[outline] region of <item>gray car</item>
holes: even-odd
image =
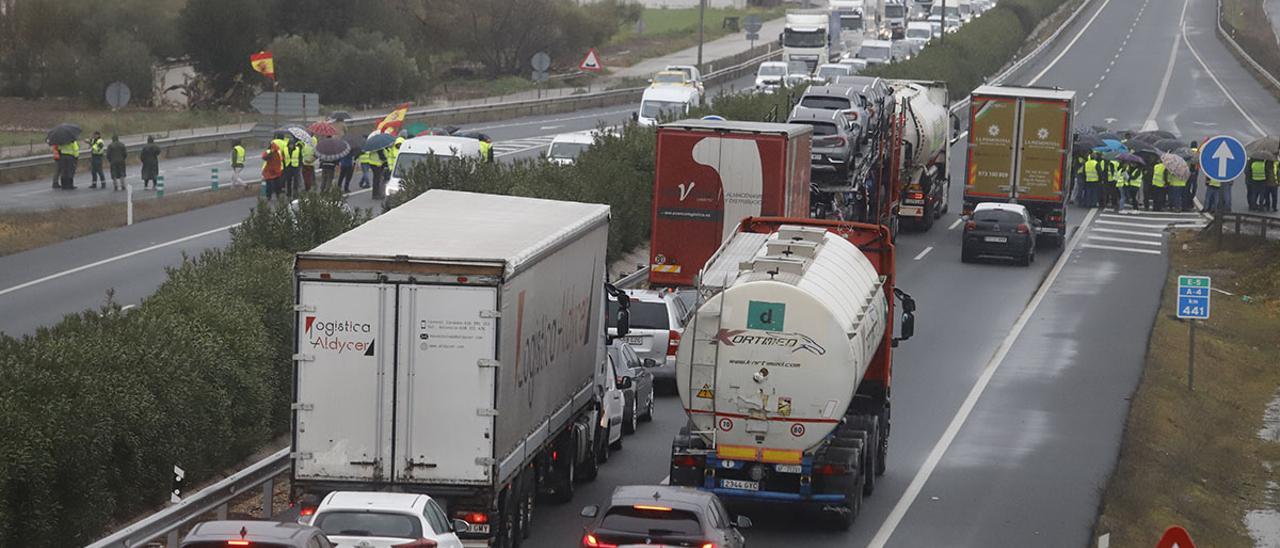
[[[630,386],[624,390],[624,405],[623,432],[630,435],[636,431],[638,422],[648,422],[652,420],[655,403],[653,374],[649,371],[658,366],[657,362],[650,358],[641,359],[629,345],[620,341],[614,341],[607,350],[619,384],[623,378],[630,379]]]
[[[865,107],[865,100],[857,91],[854,86],[835,84],[831,85],[809,86],[797,103],[796,109],[802,108],[833,111],[838,112],[849,119],[855,130],[856,141],[860,142],[864,136],[862,126],[867,116],[867,111]]]
[[[820,179],[828,181],[847,181],[850,176],[850,169],[856,153],[858,136],[854,127],[845,116],[836,111],[812,109],[800,107],[794,110],[787,123],[811,125],[813,129],[813,137],[811,153],[811,170],[815,182]]]
[[[658,366],[650,370],[656,379],[670,381],[675,380],[675,357],[684,325],[691,312],[685,302],[675,293],[667,291],[634,289],[625,291],[630,298],[630,320],[629,333],[623,339],[641,358],[654,360]],[[607,325],[610,335],[616,334],[613,322],[616,315],[616,303],[610,300],[608,304]]]
[[[693,488],[655,485],[651,486],[621,486],[614,490],[608,503],[602,508],[594,505],[583,508],[581,515],[594,520],[586,529],[580,545],[587,548],[632,545],[696,546],[714,546],[718,548],[744,548],[745,539],[740,530],[751,527],[751,520],[743,515],[733,519],[715,494]]]
[[[269,546],[273,548],[333,548],[334,544],[330,542],[323,531],[316,527],[290,522],[236,520],[234,521],[210,521],[197,524],[180,543],[181,548],[226,548],[230,546]]]
[[[883,114],[887,112],[886,103],[893,100],[892,91],[886,82],[880,78],[871,76],[840,76],[835,79],[831,85],[851,86],[856,93],[864,99],[863,105],[867,112],[867,119],[864,128],[868,136],[873,135],[878,132]]]

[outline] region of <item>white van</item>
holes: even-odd
[[[559,165],[569,165],[574,164],[578,155],[591,146],[595,141],[597,133],[595,130],[559,134],[554,137],[546,153],[546,158],[549,162]]]
[[[639,109],[632,117],[641,125],[650,126],[656,125],[660,117],[669,114],[686,114],[690,108],[700,106],[701,99],[697,89],[692,87],[676,86],[649,88],[644,91]]]
[[[478,139],[468,137],[433,135],[427,135],[406,140],[401,146],[390,178],[385,190],[387,197],[401,190],[401,180],[419,163],[431,156],[443,159],[470,158],[481,159],[480,143]]]

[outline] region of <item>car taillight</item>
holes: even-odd
[[[230,540],[226,542],[228,546],[250,546],[252,542],[245,540]]]
[[[1025,224],[1020,224],[1016,227],[1017,233],[1022,234],[1029,234],[1029,225]]]
[[[839,147],[843,147],[847,145],[847,139],[843,137],[838,136],[834,138],[835,146]]]
[[[716,548],[716,545],[713,543],[705,543],[700,547],[703,548]]]
[[[392,545],[392,548],[437,548],[437,541],[430,539],[422,538],[406,543]]]
[[[672,457],[672,465],[679,467],[693,467],[698,465],[699,463],[698,459],[694,456],[690,455],[677,455]]]
[[[588,533],[583,536],[582,545],[585,548],[617,548],[617,545],[604,543],[598,540],[594,535]]]
[[[975,221],[966,221],[964,230],[967,231],[975,230],[977,226]]]
[[[917,200],[920,200],[924,198],[924,194],[921,192],[912,192],[908,194],[909,199]]]
[[[674,330],[670,330],[669,333],[668,346],[666,354],[668,356],[676,356],[681,338],[681,332]]]
[[[484,524],[489,522],[488,514],[483,512],[463,511],[454,511],[454,517],[465,521],[469,524]]]

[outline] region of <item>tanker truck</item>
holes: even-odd
[[[902,189],[898,214],[904,227],[928,231],[936,220],[949,211],[949,184],[950,136],[958,119],[951,120],[948,88],[946,82],[913,80],[889,80],[898,108],[896,112],[902,117],[900,159],[898,179]]]
[[[915,301],[894,286],[894,246],[887,226],[838,221],[771,217],[744,218],[698,276],[699,306],[687,325],[677,353],[677,388],[690,423],[673,439],[669,483],[711,490],[732,505],[760,502],[800,505],[832,528],[848,529],[860,511],[862,497],[873,493],[877,476],[885,473],[889,433],[892,348],[913,334]],[[901,302],[900,338],[894,338],[895,294]]]

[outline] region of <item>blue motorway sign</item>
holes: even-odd
[[[1234,180],[1242,174],[1246,166],[1247,156],[1244,146],[1239,140],[1229,136],[1218,136],[1207,140],[1199,149],[1199,159],[1201,170],[1208,178],[1220,181],[1227,181]]]
[[[1206,276],[1178,276],[1177,310],[1176,314],[1179,319],[1208,319],[1210,315],[1210,308],[1211,278]]]

